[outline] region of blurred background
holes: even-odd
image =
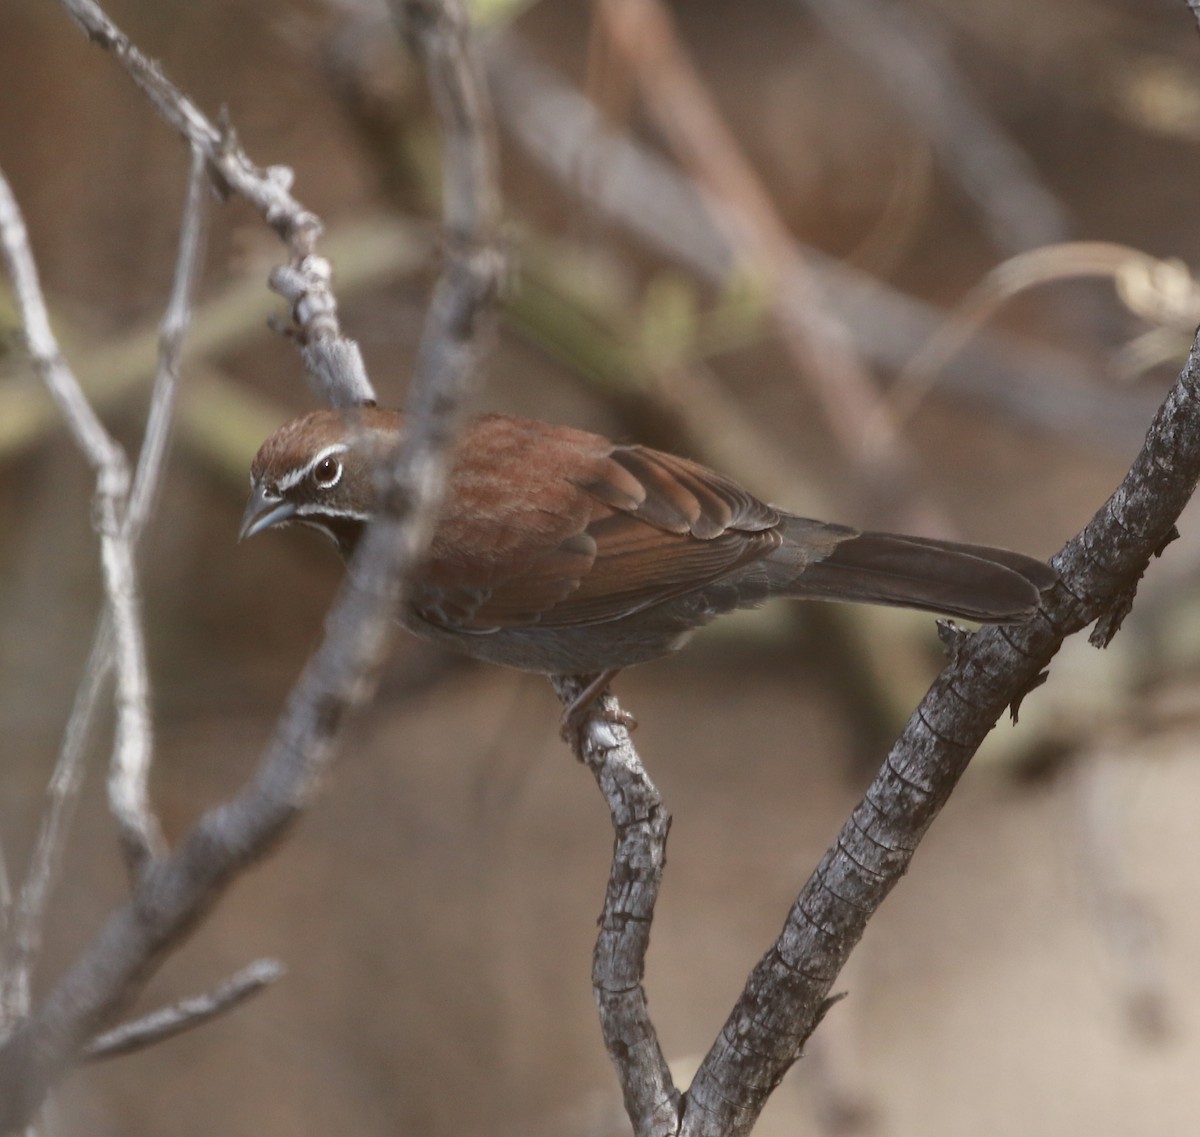
[[[1197,323],[1200,39],[1184,4],[1125,0],[747,0],[742,4],[546,0],[478,6],[499,121],[511,273],[482,405],[579,425],[697,456],[795,511],[861,525],[950,535],[1050,556],[1091,517],[1126,470]],[[148,987],[140,1010],[205,989],[261,954],[283,959],[288,976],[244,1008],[153,1050],[77,1072],[53,1101],[48,1133],[146,1134],[424,1133],[600,1137],[627,1131],[593,1008],[588,968],[612,842],[604,802],[557,737],[558,709],[545,680],[476,665],[400,635],[377,701],[360,717],[319,801],[269,862],[251,871]],[[1195,834],[1200,716],[1200,544],[1193,510],[1107,653],[1072,641],[1012,725],[999,725],[837,985],[847,991],[762,1116],[761,1134],[1050,1135],[1188,1132],[1200,1108]],[[646,981],[662,1044],[685,1078],[715,1036],[744,980],[943,658],[930,616],[783,604],[721,622],[682,656],[623,674],[615,689],[641,724],[635,739],[675,818]],[[249,777],[289,687],[313,647],[342,570],[328,545],[300,531],[235,543],[253,450],[282,420],[313,405],[295,349],[267,323],[286,314],[264,285],[280,247],[244,203],[215,204],[169,471],[141,558],[157,736],[153,800],[172,839]],[[297,197],[324,218],[344,318],[385,401],[399,404],[438,260],[437,147],[422,78],[380,12],[364,2],[113,0],[107,11],[212,116],[224,107],[253,160],[292,167]],[[188,154],[107,55],[89,46],[53,3],[8,0],[0,43],[0,162],[22,204],[60,337],[105,420],[132,449],[140,439],[185,186]],[[88,472],[28,371],[9,294],[0,287],[0,838],[10,880],[21,881],[100,601]],[[125,876],[102,788],[110,725],[101,721],[36,980],[43,991],[125,893]]]

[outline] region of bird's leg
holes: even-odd
[[[560,735],[582,759],[582,729],[592,711],[593,705],[619,673],[619,668],[605,671],[593,677],[564,709],[560,724]],[[626,711],[619,709],[613,712],[603,711],[602,718],[631,730],[637,727],[636,719]]]

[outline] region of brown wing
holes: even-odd
[[[531,625],[562,627],[616,619],[696,589],[766,555],[779,545],[778,513],[727,479],[695,463],[641,447],[617,447],[600,436],[506,416],[486,416],[475,423],[461,442],[450,487],[452,506],[440,520],[426,567],[412,601],[426,621],[475,632]],[[458,554],[469,539],[473,555],[468,559]]]

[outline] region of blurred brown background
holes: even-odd
[[[476,666],[401,636],[375,705],[359,719],[321,799],[277,854],[249,875],[152,982],[142,1008],[206,988],[260,954],[282,958],[289,975],[246,1007],[159,1048],[77,1073],[54,1101],[47,1131],[131,1134],[605,1134],[625,1131],[590,997],[590,952],[612,845],[603,803],[557,737],[557,707],[544,680]],[[1199,555],[1194,516],[1146,581],[1134,616],[1107,654],[1072,643],[1013,727],[1001,723],[838,985],[849,991],[764,1114],[759,1133],[1075,1135],[1190,1131],[1200,1110],[1195,837],[1198,623],[1191,595]],[[605,219],[528,154],[502,113],[502,150],[515,270],[484,403],[688,451],[720,463],[770,499],[853,523],[933,528],[1049,556],[1090,517],[1124,472],[1155,404],[1184,357],[1195,313],[1184,298],[1117,256],[1120,291],[1107,278],[1075,280],[1067,253],[1038,262],[1047,281],[1003,307],[993,325],[1045,351],[1055,367],[1030,375],[1009,340],[991,345],[1028,383],[1022,405],[964,390],[954,364],[899,428],[909,473],[882,501],[866,459],[839,446],[765,299],[701,279]],[[957,134],[958,158],[906,109],[916,96],[817,2],[677,3],[674,33],[789,232],[888,287],[949,311],[988,271],[1039,235],[1122,243],[1152,256],[1196,263],[1195,187],[1200,176],[1200,39],[1184,5],[1110,0],[881,3],[875,17],[908,17],[890,42],[932,65],[934,107],[971,105],[1023,161],[1021,187],[989,183],[1022,223],[1001,231],[962,181],[974,139]],[[941,657],[930,617],[781,608],[723,623],[681,657],[621,676],[616,690],[642,723],[635,739],[676,820],[646,981],[665,1051],[684,1068],[697,1060]],[[341,568],[317,538],[291,532],[235,544],[247,466],[260,436],[312,402],[293,347],[266,328],[265,274],[279,250],[245,205],[214,205],[201,305],[219,326],[191,359],[170,470],[142,557],[158,743],[153,798],[172,837],[249,776],[287,690],[315,641]],[[253,159],[294,168],[297,196],[327,221],[344,314],[380,392],[399,403],[436,261],[369,269],[373,231],[429,236],[437,169],[420,77],[368,14],[350,5],[122,0],[107,10],[210,115],[224,105]],[[137,445],[148,386],[123,380],[148,363],[172,268],[187,154],[107,56],[87,44],[53,3],[8,0],[0,33],[0,162],[22,203],[61,337],[120,437]],[[20,880],[99,600],[87,470],[61,429],[22,418],[31,386],[6,298],[0,305],[0,722],[5,754],[0,838],[10,877]],[[506,33],[603,106],[611,124],[684,173],[669,124],[656,117],[630,54],[603,39],[589,4],[544,0],[499,17]],[[124,874],[103,798],[103,723],[37,977],[43,990],[124,892]],[[842,315],[865,338],[887,331],[870,305]],[[886,388],[902,365],[869,359],[873,380]]]

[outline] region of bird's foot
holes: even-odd
[[[579,759],[583,761],[583,732],[588,722],[593,716],[631,731],[637,728],[637,720],[633,715],[619,707],[611,709],[604,707],[597,708],[596,704],[605,692],[618,671],[610,670],[593,678],[564,709],[560,723],[560,735]]]

